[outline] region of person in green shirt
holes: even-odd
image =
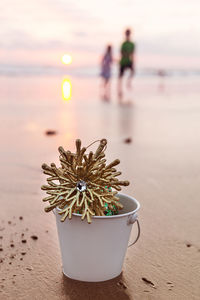
[[[131,85],[131,78],[133,77],[134,73],[134,60],[135,44],[131,41],[130,37],[131,35],[131,31],[132,30],[128,29],[125,32],[125,41],[122,43],[120,53],[121,51],[121,56],[119,64],[119,79],[118,94],[121,99],[122,95],[122,78],[124,74],[125,70],[129,69],[130,71],[130,75],[128,81],[128,87],[132,86]]]

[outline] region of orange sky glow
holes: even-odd
[[[115,58],[119,58],[119,48],[123,38],[123,32],[126,27],[131,27],[134,32],[133,37],[136,43],[138,67],[164,66],[173,67],[200,68],[200,27],[199,18],[200,4],[197,0],[168,1],[152,0],[148,1],[140,0],[119,0],[103,1],[82,0],[75,2],[71,0],[61,0],[55,1],[41,0],[29,1],[21,0],[17,1],[3,0],[0,5],[0,16],[2,24],[0,32],[0,64],[19,65],[43,65],[58,66],[62,65],[61,57],[66,53],[70,53],[73,58],[72,67],[94,66],[99,64],[99,60],[105,49],[105,46],[109,43],[113,44]]]

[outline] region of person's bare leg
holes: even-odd
[[[105,100],[106,86],[106,80],[104,77],[103,79],[100,86],[100,96],[102,100]]]
[[[132,81],[134,73],[134,71],[132,70],[130,70],[130,74],[127,80],[127,88],[130,89],[132,88]]]
[[[108,101],[110,100],[110,82],[109,78],[105,80],[105,100]]]
[[[100,98],[103,99],[104,97],[105,83],[104,79],[102,79],[102,81],[100,83]]]
[[[122,77],[121,75],[118,79],[118,98],[121,103],[121,101],[123,96],[122,89]]]
[[[111,97],[111,84],[110,79],[108,79],[107,88],[107,97],[109,101]]]

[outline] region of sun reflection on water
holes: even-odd
[[[70,100],[72,95],[71,96],[72,92],[72,87],[71,80],[69,78],[65,79],[67,78],[63,79],[62,84],[62,96],[63,100],[67,101]]]

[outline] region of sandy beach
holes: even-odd
[[[0,300],[40,300],[44,299],[67,300],[125,299],[136,300],[196,300],[200,298],[200,239],[199,232],[200,156],[200,104],[199,100],[200,82],[199,77],[164,78],[162,82],[159,78],[136,77],[132,90],[125,95],[123,103],[119,105],[116,95],[116,81],[112,80],[112,97],[110,102],[101,101],[99,93],[99,78],[71,77],[72,96],[69,101],[62,100],[62,76],[46,76],[8,77],[1,77],[0,102],[0,137],[1,143],[0,154],[1,176],[0,187],[1,193],[0,206]],[[55,220],[52,213],[44,213],[44,204],[41,200],[44,194],[39,187],[46,182],[41,170],[41,163],[59,162],[57,148],[61,145],[66,149],[73,150],[75,138],[80,138],[86,146],[96,139],[108,138],[107,156],[110,161],[120,157],[123,176],[132,183],[124,191],[139,200],[141,205],[139,216],[141,227],[141,237],[136,245],[128,249],[122,273],[119,277],[107,282],[99,283],[86,283],[74,281],[63,276]],[[46,130],[55,130],[55,135],[45,135]],[[137,233],[134,227],[131,238]],[[126,138],[130,139],[130,143],[125,143]]]

